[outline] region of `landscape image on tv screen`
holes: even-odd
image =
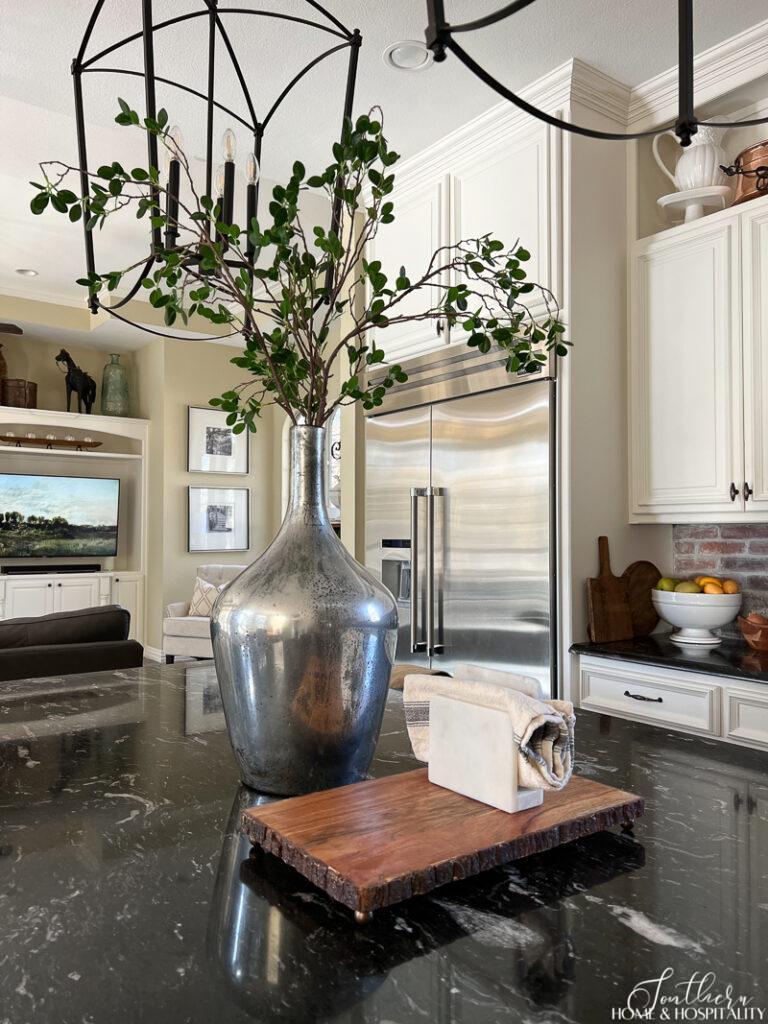
[[[0,474],[0,558],[47,557],[108,557],[117,554],[119,480],[74,477],[16,474]]]

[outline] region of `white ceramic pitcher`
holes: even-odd
[[[673,183],[678,192],[713,186],[726,185],[728,180],[719,165],[730,163],[722,144],[723,139],[729,128],[698,125],[698,131],[692,137],[691,144],[684,148],[678,146],[682,150],[673,175],[661,158],[659,152],[659,142],[665,136],[671,136],[677,142],[677,137],[673,131],[669,130],[656,136],[653,141],[653,153],[658,166]]]

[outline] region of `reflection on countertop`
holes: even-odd
[[[766,1006],[765,950],[768,946],[768,878],[762,854],[768,843],[768,776],[759,753],[583,712],[577,718],[578,771],[645,796],[648,809],[633,838],[606,832],[448,887],[377,914],[369,926],[355,926],[350,914],[272,857],[252,850],[235,827],[242,809],[267,799],[240,786],[218,706],[216,681],[210,662],[32,682],[0,683],[0,964],[0,1021],[64,1022],[126,1020],[141,1022],[292,1022],[476,1024],[607,1021],[637,983],[673,968],[676,981],[712,969],[719,983]],[[391,695],[373,772],[387,775],[415,766],[406,738],[400,694]]]
[[[768,683],[768,652],[753,651],[742,639],[727,639],[715,647],[700,647],[678,644],[669,640],[670,633],[656,633],[648,636],[621,641],[599,643],[583,642],[572,645],[571,652],[577,654],[605,658],[730,677],[742,678],[756,683]]]

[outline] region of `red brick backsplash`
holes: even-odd
[[[744,599],[742,614],[757,611],[768,615],[768,524],[723,525],[676,525],[673,529],[673,543],[674,557],[673,574],[677,577],[688,577],[706,573],[736,580],[742,588]],[[738,627],[734,625],[723,630],[723,634],[738,635]]]

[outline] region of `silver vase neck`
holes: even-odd
[[[290,430],[290,489],[286,520],[296,513],[311,518],[316,522],[330,525],[328,514],[326,495],[326,428],[302,425],[295,425]]]

